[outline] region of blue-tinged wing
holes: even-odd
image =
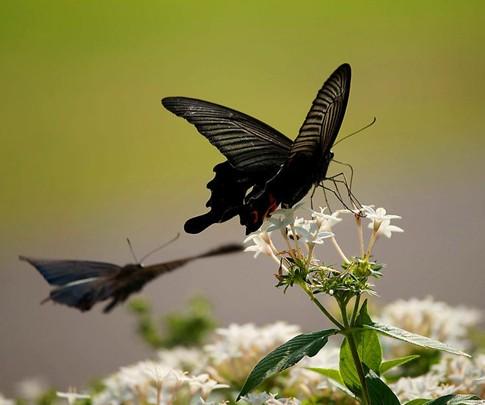
[[[105,262],[73,260],[60,260],[38,259],[22,256],[18,258],[33,265],[50,285],[62,286],[76,281],[100,277],[114,274],[120,271],[121,267],[117,265]]]

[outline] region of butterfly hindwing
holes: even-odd
[[[278,167],[272,167],[257,172],[247,173],[234,167],[227,161],[214,166],[215,177],[208,183],[207,187],[211,192],[210,198],[206,204],[211,210],[205,214],[187,220],[184,226],[185,231],[192,234],[196,234],[201,232],[214,223],[221,223],[226,221],[237,215],[241,215],[245,202],[246,196],[249,190],[259,190],[263,188],[266,180],[274,174],[278,169]]]

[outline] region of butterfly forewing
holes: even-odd
[[[19,256],[20,260],[26,261],[36,268],[48,283],[52,285],[62,286],[76,281],[103,276],[114,274],[119,271],[121,267],[111,263],[94,261],[72,260],[59,260],[41,259]]]
[[[235,168],[249,172],[259,171],[263,167],[279,166],[286,160],[292,141],[275,129],[264,123],[250,116],[232,109],[216,104],[201,100],[183,97],[169,97],[162,100],[163,106],[173,113],[185,119],[196,127],[200,133],[206,137],[224,155]]]
[[[344,64],[337,68],[334,72],[327,80],[319,91],[315,98],[296,139],[291,149],[290,155],[290,159],[298,154],[325,159],[327,154],[335,141],[344,116],[350,91],[351,71],[350,65]]]

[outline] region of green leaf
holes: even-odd
[[[362,305],[355,323],[358,326],[369,325],[373,323],[368,313],[367,306],[367,298]]]
[[[380,368],[380,373],[383,374],[392,369],[401,365],[408,363],[413,360],[420,357],[419,355],[410,355],[398,358],[397,358],[382,362]]]
[[[315,372],[335,381],[338,383],[343,385],[343,381],[341,376],[339,370],[323,368],[308,367],[307,369]]]
[[[377,374],[380,374],[380,367],[382,360],[382,350],[377,332],[372,330],[361,329],[352,332],[356,345],[359,358],[362,363]],[[342,342],[340,354],[340,373],[345,384],[351,391],[357,394],[361,392],[361,386],[358,374],[352,355],[348,339],[347,337]],[[362,326],[373,323],[367,311],[367,300],[363,303],[356,321],[356,326]]]
[[[370,370],[369,369],[369,373],[365,377],[367,384],[371,405],[400,405],[400,401],[390,388],[384,383],[374,371]]]
[[[378,334],[376,332],[367,330],[369,331],[364,331],[354,332],[353,335],[356,342],[359,357],[366,366],[374,371],[379,375],[380,373],[380,368],[382,360],[382,349],[380,343]],[[361,326],[373,323],[367,311],[367,301],[366,299],[361,308],[358,316],[356,320],[356,325]]]
[[[346,386],[355,394],[360,395],[361,389],[361,385],[358,373],[354,362],[349,343],[347,338],[344,338],[341,345],[339,357],[339,364],[340,374],[343,381]]]
[[[365,329],[373,330],[388,336],[419,346],[427,348],[439,350],[467,357],[471,357],[471,356],[459,350],[441,342],[404,330],[397,327],[378,323],[373,323],[370,325],[363,325]]]
[[[320,350],[328,341],[328,337],[339,332],[337,329],[329,329],[316,332],[298,335],[276,349],[263,358],[253,369],[247,379],[238,396],[237,400],[248,393],[262,382],[269,377],[294,365],[305,356],[311,357],[317,354]]]
[[[475,405],[484,404],[485,402],[478,397],[473,395],[455,395],[451,394],[426,402],[425,405]]]
[[[344,383],[341,376],[339,371],[334,369],[319,368],[315,368],[309,367],[311,368],[307,368],[307,369],[318,373],[330,379],[335,386],[339,389],[346,393],[348,395],[353,398],[355,398],[355,397],[354,393],[347,388]]]
[[[420,398],[422,399],[415,399],[405,403],[404,405],[423,405],[427,404],[430,400],[428,399],[424,399]]]

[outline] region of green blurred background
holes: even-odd
[[[15,382],[26,377],[43,376],[61,390],[149,355],[135,337],[133,321],[122,308],[107,317],[96,311],[86,314],[54,305],[38,306],[49,290],[36,271],[16,259],[18,254],[44,257],[97,259],[124,263],[131,260],[124,238],[131,236],[139,255],[175,235],[187,218],[203,212],[208,195],[205,185],[212,177],[211,168],[223,158],[193,127],[160,108],[160,98],[171,95],[185,95],[214,101],[256,116],[293,138],[324,79],[340,64],[348,61],[354,69],[351,96],[341,135],[356,130],[377,116],[377,125],[335,148],[336,159],[351,162],[356,170],[355,190],[361,201],[381,205],[404,217],[399,223],[407,232],[378,245],[377,258],[389,265],[379,286],[382,301],[429,294],[454,304],[462,303],[483,308],[484,269],[482,265],[485,193],[483,186],[485,63],[485,3],[481,1],[312,2],[258,1],[77,1],[3,0],[0,5],[0,179],[2,192],[0,202],[0,391],[14,392]],[[213,303],[220,323],[285,320],[315,329],[320,323],[319,315],[298,292],[285,295],[273,288],[273,263],[253,260],[249,254],[197,263],[152,284],[145,291],[160,313],[179,308],[195,293],[204,293]],[[236,221],[213,227],[199,237],[186,235],[151,261],[196,252],[226,240],[240,241],[244,234]],[[354,233],[342,230],[343,244],[354,248]]]

